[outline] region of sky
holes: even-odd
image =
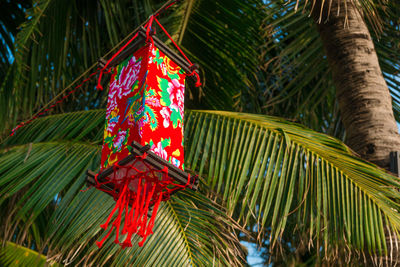
[[[261,251],[257,249],[256,245],[253,243],[242,241],[241,243],[247,247],[248,251],[247,261],[250,266],[255,266],[253,267],[259,266],[263,266],[263,260],[261,257]]]

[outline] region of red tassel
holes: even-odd
[[[95,242],[100,249],[115,228],[116,234],[114,243],[119,244],[123,247],[132,247],[131,239],[134,233],[143,238],[137,245],[143,246],[149,235],[153,233],[153,229],[158,210],[161,202],[169,199],[171,193],[179,189],[183,189],[190,186],[190,177],[186,185],[174,184],[168,177],[168,167],[161,170],[156,170],[149,168],[149,171],[139,172],[135,177],[126,177],[121,180],[116,180],[116,171],[126,168],[128,169],[133,168],[134,164],[130,166],[119,166],[114,171],[114,177],[109,182],[114,184],[115,189],[111,192],[117,202],[103,225],[100,227],[107,230],[111,221],[113,221],[109,230],[102,240]],[[132,191],[129,187],[130,183],[137,178],[138,181],[136,192]],[[125,239],[121,244],[119,241],[120,234],[126,235]],[[154,204],[151,217],[148,217],[149,207]],[[97,185],[95,187],[102,190],[98,183],[96,178]],[[144,161],[139,156],[136,161]],[[162,179],[159,178],[159,174],[162,174]],[[113,218],[116,212],[118,213],[113,220]],[[132,205],[131,209],[129,206],[130,202]],[[121,219],[124,214],[124,220]],[[121,231],[121,223],[123,225]]]
[[[97,86],[97,90],[103,91],[101,90],[103,90],[103,86],[101,85],[100,81],[98,82]],[[103,75],[101,75],[99,80],[100,80],[101,80],[101,76]]]
[[[137,212],[139,209],[140,198],[141,192],[142,179],[141,177],[138,186],[136,199],[134,208],[135,210],[134,216],[131,227],[130,227],[129,231],[134,232],[136,232],[137,226],[138,212]]]
[[[114,226],[112,226],[108,233],[105,235],[101,241],[96,241],[96,246],[97,244],[98,248],[101,248],[106,239],[108,238],[112,231]]]
[[[122,214],[125,208],[126,194],[127,196],[126,189],[128,186],[128,182],[125,182],[124,188],[121,197],[120,195],[120,199],[122,199],[122,201],[120,205],[118,214],[116,219],[113,224],[116,228],[116,236],[114,242],[114,243],[119,244],[119,234],[120,226],[121,222]]]
[[[128,189],[125,208],[126,212],[124,226],[122,230],[122,234],[126,234],[127,232],[127,230],[129,222],[130,217],[129,208],[130,192]]]
[[[115,212],[119,207],[120,200],[119,202],[119,199],[116,203],[116,204],[110,214],[105,223],[99,226],[105,230],[108,228],[108,225],[112,217]]]
[[[148,227],[148,234],[152,234],[154,232],[152,231],[154,224],[155,220],[158,209],[162,199],[163,193],[161,190],[159,193],[159,196],[155,205],[153,209],[152,217],[151,218]]]
[[[140,206],[137,212],[138,212],[138,217],[137,232],[140,233],[140,232],[143,227],[144,222],[143,219],[144,208],[145,206],[146,197],[145,195],[147,187],[147,183],[145,183],[143,193],[143,197],[140,199],[142,200],[140,204]]]
[[[144,226],[139,234],[139,235],[143,236],[145,235],[147,231],[147,227],[148,213],[150,201],[153,196],[156,187],[154,184],[150,193],[147,197],[146,201],[146,205],[144,211]]]

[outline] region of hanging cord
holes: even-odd
[[[176,43],[172,38],[168,32],[166,30],[161,24],[156,17],[154,19],[159,26],[164,32],[174,45],[182,55],[187,61],[190,65],[191,74],[190,72],[188,75],[189,76],[193,76],[193,74],[196,78],[196,82],[195,86],[198,87],[202,85],[200,81],[200,77],[196,69],[197,68],[190,60]]]
[[[178,50],[186,60],[190,66],[191,73],[187,74],[189,76],[196,76],[196,81],[195,86],[198,87],[202,85],[200,81],[200,77],[196,70],[197,67],[193,64],[176,43],[170,35],[157,19],[157,15],[158,16],[164,11],[179,1],[170,1],[170,3],[166,3],[164,8],[162,8],[157,12],[153,15],[150,16],[144,27],[146,30],[146,41],[150,40],[154,44],[153,38],[151,36],[152,24],[154,20],[164,32]],[[106,72],[109,65],[121,52],[125,50],[126,47],[136,39],[139,33],[138,32],[127,42],[109,59],[101,70],[99,76],[97,86],[97,90],[103,90],[103,86],[101,84],[102,77],[104,72]]]
[[[50,103],[57,99],[67,90],[71,88],[73,84],[85,75],[88,71],[87,71],[78,78],[69,86],[65,89],[59,94],[50,102],[44,106],[41,110],[31,117],[29,120],[22,122],[15,127],[11,132],[9,136],[13,136],[18,129],[30,123],[41,116],[45,114],[49,111],[53,109],[54,107],[60,103],[61,103],[71,95],[74,93],[87,82],[95,75],[98,73],[98,70],[89,75],[89,76],[78,85],[75,87],[69,92],[64,96],[53,104],[49,106]]]
[[[127,42],[109,59],[101,70],[98,78],[97,89],[99,90],[103,90],[103,86],[101,84],[102,77],[104,72],[108,71],[107,70],[108,65],[123,51],[124,51],[126,47],[136,39],[139,33],[138,30],[135,35]],[[149,38],[151,27],[152,22],[153,22],[154,17],[153,15],[149,17],[148,22],[146,22],[145,27],[147,29],[146,31],[147,39],[149,39]]]
[[[100,76],[106,70],[98,69],[89,75],[89,77],[76,86],[69,92],[59,100],[55,101],[60,97],[66,92],[70,89],[80,80],[84,77],[99,64],[96,62],[86,70],[70,84],[62,90],[62,91],[46,104],[36,113],[29,119],[20,123],[14,128],[12,130],[9,136],[13,136],[18,129],[30,123],[41,116],[48,112],[58,104],[62,102],[67,98],[74,93],[100,71]],[[147,25],[150,19],[150,17],[145,21],[138,27],[130,33],[114,47],[106,53],[103,57],[104,58],[111,54],[115,50],[124,43],[131,38],[132,35],[136,33],[143,25]],[[181,0],[170,0],[159,9],[155,12],[155,16],[159,16],[163,12]],[[4,143],[6,139],[4,139],[0,144]],[[53,104],[51,103],[56,102]]]

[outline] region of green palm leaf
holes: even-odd
[[[0,99],[1,106],[0,119],[8,123],[0,127],[11,127],[16,121],[28,118],[57,95],[76,78],[95,63],[108,52],[166,1],[158,0],[133,2],[128,0],[112,1],[72,1],[67,0],[57,1],[47,0],[39,3],[26,11],[29,19],[23,23],[16,39],[15,62],[12,71],[12,84],[5,84]],[[202,0],[200,1],[185,1],[168,11],[160,20],[181,45],[184,51],[193,61],[201,66],[201,72],[204,86],[199,89],[189,87],[189,106],[194,107],[205,106],[210,108],[231,109],[235,103],[242,109],[239,99],[233,97],[248,92],[253,87],[254,73],[258,63],[257,49],[262,41],[258,33],[258,26],[263,18],[260,2],[253,0],[219,1]],[[105,101],[104,93],[94,91],[95,83],[90,83],[81,88],[75,95],[78,104],[58,107],[64,111],[74,111],[83,109],[104,107]],[[160,32],[159,38],[166,40],[165,36]],[[257,100],[250,105],[258,106]]]
[[[132,248],[124,250],[114,244],[112,236],[99,251],[93,242],[105,235],[99,226],[103,223],[115,202],[111,197],[94,189],[84,192],[80,192],[85,182],[85,173],[87,169],[94,170],[98,168],[101,145],[97,143],[93,144],[76,140],[86,140],[104,124],[104,111],[95,110],[51,116],[37,120],[10,139],[6,149],[0,152],[0,187],[1,193],[0,206],[9,208],[2,209],[2,224],[18,226],[7,233],[7,238],[29,246],[33,241],[38,251],[46,251],[47,259],[65,264],[72,262],[76,264],[89,263],[97,265],[107,263],[118,265],[123,264],[146,266],[174,265],[183,266],[191,264],[198,266],[217,264],[228,265],[242,265],[244,261],[244,253],[236,234],[238,228],[220,207],[201,194],[187,191],[172,196],[171,200],[161,206],[156,221],[153,234],[146,242],[144,247],[138,248],[139,239],[135,236]],[[44,228],[39,236],[34,233],[38,225]],[[39,129],[47,133],[38,137],[33,134]],[[47,213],[47,221],[41,221],[41,215]],[[6,205],[8,201],[12,201],[16,197],[13,205]],[[92,124],[81,121],[92,120]],[[51,133],[44,129],[49,126]],[[59,123],[52,124],[51,120]]]
[[[217,196],[217,201],[226,208],[227,213],[258,236],[259,242],[268,238],[272,245],[280,244],[288,235],[301,235],[311,245],[324,247],[323,253],[332,256],[341,251],[337,247],[344,246],[351,250],[366,249],[371,252],[382,255],[390,251],[386,243],[385,233],[390,233],[393,240],[399,228],[400,219],[397,213],[399,193],[395,190],[399,185],[398,180],[379,168],[356,157],[343,143],[329,136],[312,131],[302,126],[277,118],[268,116],[212,111],[191,111],[187,113],[186,133],[186,164],[201,175],[211,190],[210,196]],[[65,159],[61,165],[57,160],[57,146],[68,151],[70,157],[79,157],[82,167],[78,174],[88,168],[95,169],[98,159],[93,159],[91,166],[85,165],[84,152],[73,153],[73,147],[79,148],[81,143],[66,141],[78,135],[65,135],[74,123],[81,139],[86,138],[82,131],[86,129],[87,136],[93,137],[102,124],[103,111],[96,110],[55,115],[40,119],[23,129],[6,143],[16,145],[0,158],[9,164],[0,164],[7,175],[1,178],[3,192],[13,193],[24,187],[32,176],[38,175],[43,176],[38,149],[47,146],[42,152],[42,157],[54,156],[53,168],[46,167],[46,179],[37,179],[32,186],[40,188],[47,179],[54,184],[59,177],[51,177],[51,170],[70,164],[73,159]],[[99,229],[95,226],[100,224],[112,203],[108,196],[95,191],[79,193],[85,177],[82,173],[79,177],[60,190],[63,196],[50,221],[57,222],[47,229],[50,246],[59,260],[72,258],[70,251],[79,251],[80,259],[84,258],[78,240],[92,240],[93,235],[99,237]],[[171,211],[167,217],[180,221],[174,233],[179,233],[179,227],[189,229],[194,222],[193,239],[182,236],[187,251],[193,251],[202,241],[207,242],[207,237],[202,234],[205,230],[201,227],[204,217],[211,221],[218,209],[208,214],[213,204],[208,204],[208,208],[198,213],[198,197],[207,203],[207,199],[191,192],[184,192],[184,197],[178,196],[162,209]],[[42,212],[44,206],[34,203],[49,203],[49,196],[35,196],[30,204],[20,203],[19,216],[25,215],[29,209],[33,215]],[[29,148],[16,140],[28,143],[37,140],[45,143],[34,144],[22,168],[16,168],[14,172],[6,171],[26,159]],[[39,139],[32,134],[39,129],[44,131],[51,124],[52,133],[46,134]],[[201,252],[203,262],[212,255],[210,247]],[[87,128],[80,122],[88,117],[97,119]],[[108,243],[106,256],[117,252],[116,248]],[[120,262],[128,258],[117,255],[107,260]],[[98,258],[84,250],[86,255],[95,262],[106,258]],[[56,138],[65,138],[65,143],[54,143]],[[89,145],[82,145],[90,159]],[[205,229],[218,232],[217,228],[208,225]],[[103,203],[104,209],[97,208],[95,203]],[[141,262],[139,255],[132,263]],[[188,253],[186,257],[198,257]]]
[[[301,240],[311,245],[323,248],[326,254],[335,254],[339,245],[358,250],[366,249],[371,253],[383,254],[388,252],[385,235],[387,226],[394,236],[400,228],[400,221],[398,200],[400,195],[396,189],[400,186],[398,179],[373,165],[358,158],[341,142],[329,136],[312,131],[303,126],[273,117],[240,113],[234,113],[215,111],[192,111],[188,113],[185,129],[187,157],[187,166],[203,176],[215,194],[222,196],[221,204],[227,207],[227,211],[243,225],[249,225],[249,231],[256,227],[259,240],[269,239],[272,247],[288,235],[300,234],[309,241]]]
[[[0,263],[4,266],[45,266],[46,262],[46,256],[39,254],[35,251],[11,242],[6,242],[6,245],[0,251]],[[51,266],[60,266],[56,262],[48,265]]]
[[[93,109],[95,110],[84,111],[80,111],[62,114],[58,114],[44,117],[39,119],[30,125],[23,127],[17,131],[15,137],[7,137],[2,145],[3,147],[12,146],[20,144],[35,143],[62,140],[67,141],[65,140],[85,141],[94,142],[97,144],[101,144],[103,136],[103,130],[105,119],[105,111],[100,109]]]

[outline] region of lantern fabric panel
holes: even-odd
[[[184,101],[185,79],[186,75],[182,69],[151,42],[138,50],[121,63],[113,68],[110,82],[101,162],[101,170],[110,166],[129,155],[130,144],[135,140],[142,145],[149,144],[151,151],[180,169],[184,170],[183,133]]]

